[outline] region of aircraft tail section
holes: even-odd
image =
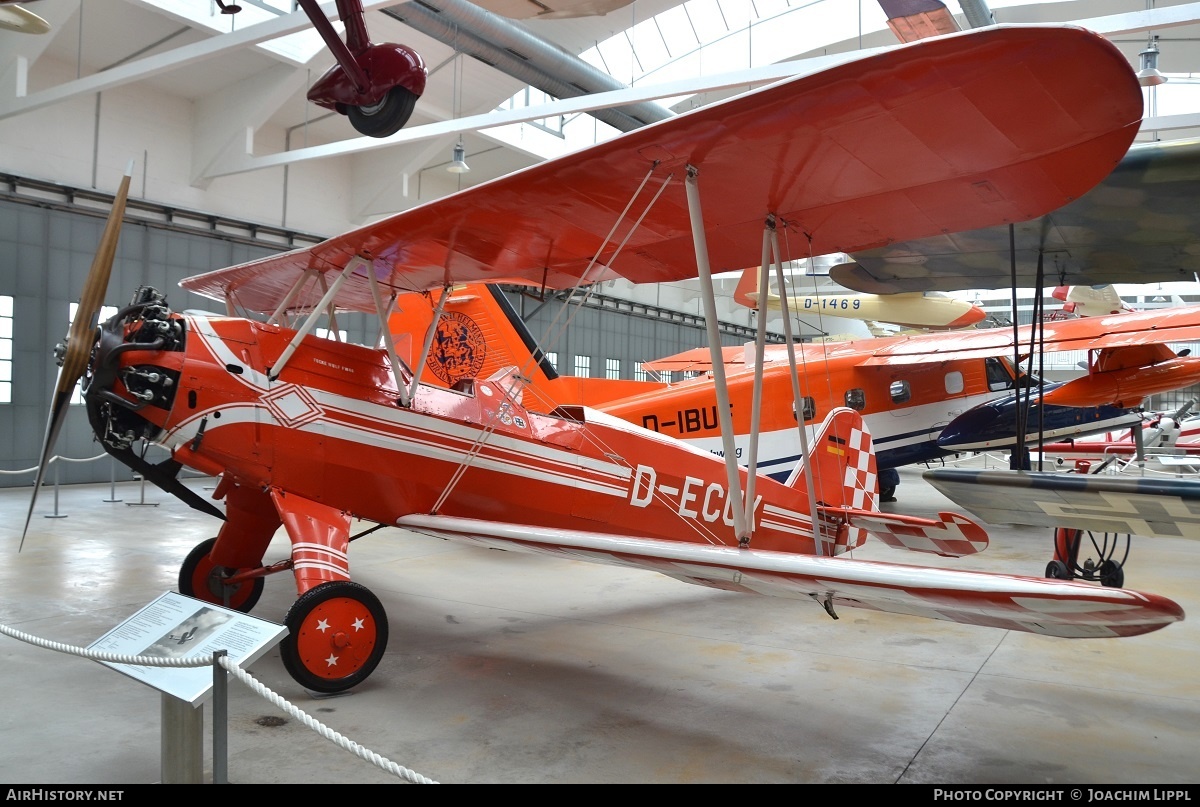
[[[807,496],[811,484],[818,510],[819,542],[825,547],[824,552],[836,555],[859,546],[866,540],[867,532],[848,523],[844,513],[852,511],[864,513],[877,511],[878,471],[870,434],[860,414],[852,408],[840,407],[832,410],[817,430],[806,457],[793,471],[786,484]]]
[[[845,507],[857,510],[877,511],[878,479],[877,465],[870,434],[860,414],[853,409],[841,407],[832,410],[822,423],[809,447],[808,457],[794,469],[786,484],[806,493],[811,476],[818,504],[830,507]],[[812,470],[806,474],[806,467]]]
[[[453,289],[440,318],[421,376],[422,383],[447,387],[469,378],[491,378],[514,366],[526,382],[524,405],[539,411],[547,412],[559,405],[569,404],[593,406],[666,386],[657,382],[560,376],[504,293],[492,284],[470,284]],[[415,368],[420,357],[424,336],[433,318],[436,300],[426,294],[410,294],[397,299],[397,309],[388,322],[401,358]]]
[[[870,434],[860,414],[852,409],[843,407],[832,410],[820,427],[809,449],[808,460],[797,467],[786,484],[805,493],[811,477],[823,532],[827,537],[824,542],[835,556],[863,544],[869,533],[893,548],[953,557],[974,554],[987,547],[988,537],[983,527],[962,514],[941,512],[936,520],[881,512],[878,507],[878,469]]]

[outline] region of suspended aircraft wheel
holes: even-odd
[[[209,555],[216,541],[215,537],[198,544],[186,557],[180,569],[178,587],[181,594],[243,612],[248,613],[258,601],[264,589],[264,579],[260,577],[234,585],[226,585],[225,581],[234,570],[214,564]]]
[[[364,681],[380,662],[387,644],[388,630],[386,614],[377,597],[362,585],[348,581],[331,581],[319,585],[302,594],[288,611],[284,622],[290,632],[281,644],[281,656],[285,667],[297,683],[309,690],[324,693],[342,692]]]
[[[1053,560],[1047,565],[1045,574],[1047,578],[1053,579],[1072,580],[1074,576],[1070,568],[1063,562],[1059,560]]]
[[[403,86],[396,85],[377,104],[361,106],[345,106],[346,113],[353,127],[362,134],[373,137],[387,137],[399,131],[408,121],[414,109],[418,96]]]
[[[1098,578],[1102,586],[1109,587],[1119,588],[1123,587],[1124,579],[1123,565],[1113,560],[1103,560],[1098,568]]]

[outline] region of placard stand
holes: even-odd
[[[222,702],[213,705],[222,725],[214,724],[214,783],[225,783],[227,692],[225,668],[216,665],[217,656],[226,655],[243,669],[261,657],[287,634],[287,627],[173,592],[166,592],[89,646],[89,650],[123,655],[168,658],[212,658],[214,664],[192,667],[141,666],[103,661],[99,662],[161,691],[162,730],[161,747],[162,784],[200,784],[203,774],[203,704],[217,690]]]

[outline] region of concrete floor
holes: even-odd
[[[414,773],[442,783],[717,783],[1194,784],[1200,769],[1200,590],[1200,542],[1135,537],[1125,586],[1170,596],[1197,617],[1138,638],[1067,640],[849,609],[835,622],[815,605],[703,589],[647,572],[467,547],[384,529],[352,545],[354,578],[378,594],[389,614],[391,637],[386,656],[372,678],[348,694],[318,699],[291,681],[274,649],[249,668],[253,676],[317,722]],[[63,487],[55,520],[52,488],[42,492],[24,551],[16,551],[32,488],[0,489],[1,625],[50,641],[83,648],[166,591],[175,590],[179,565],[192,546],[215,533],[216,523],[152,488],[121,482],[111,503],[109,485]],[[35,784],[143,784],[163,781],[161,693],[93,661],[0,635],[5,707],[0,710],[0,781]],[[228,776],[231,783],[377,783],[405,781],[340,747],[237,680],[230,683]],[[856,555],[1040,576],[1051,554],[1050,536],[1039,531],[991,528],[993,546],[974,559],[913,558],[875,544]],[[916,469],[903,472],[896,512],[923,514],[954,507],[922,482]],[[270,577],[253,615],[281,623],[296,593],[289,574]],[[212,781],[212,704],[203,707],[205,782]],[[287,543],[277,537],[267,560],[284,558]]]

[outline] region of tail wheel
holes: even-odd
[[[1053,579],[1070,580],[1074,577],[1072,570],[1066,564],[1059,560],[1053,560],[1047,565],[1045,577]]]
[[[1124,579],[1123,565],[1113,560],[1103,560],[1098,568],[1098,578],[1102,586],[1109,587],[1119,588],[1123,587]]]
[[[288,611],[284,622],[290,633],[280,645],[283,663],[290,675],[303,687],[322,694],[342,692],[364,681],[374,670],[382,658],[387,643],[388,629],[386,614],[377,597],[362,585],[348,581],[331,581],[319,585],[302,594]]]
[[[403,86],[397,85],[388,91],[381,101],[376,104],[367,106],[346,106],[346,113],[354,129],[362,134],[374,137],[387,137],[399,131],[409,119],[414,110],[418,95]]]
[[[264,580],[261,576],[232,586],[225,583],[232,570],[215,564],[209,556],[216,541],[215,536],[199,544],[188,554],[180,569],[178,587],[181,594],[243,612],[248,613],[258,601],[264,589]]]

